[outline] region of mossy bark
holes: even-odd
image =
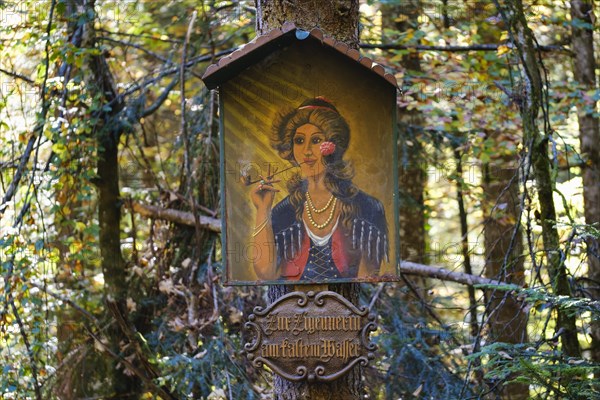
[[[538,195],[540,223],[542,228],[542,235],[547,264],[553,290],[556,295],[571,296],[571,292],[564,258],[561,254],[558,231],[555,225],[557,220],[555,206],[553,198],[554,184],[550,171],[549,142],[551,133],[548,126],[548,121],[539,121],[540,112],[544,103],[545,83],[542,77],[543,69],[535,46],[533,33],[527,24],[522,1],[518,0],[512,0],[509,4],[511,17],[510,18],[513,40],[521,60],[523,71],[523,97],[519,99],[523,126],[523,139],[525,146],[528,150]],[[577,336],[576,317],[558,308],[556,329],[560,332],[562,349],[567,356],[580,357],[581,352]],[[543,123],[546,128],[544,136],[540,132],[538,123]]]

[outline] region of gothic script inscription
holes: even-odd
[[[291,292],[265,308],[257,307],[249,317],[245,327],[255,332],[255,339],[245,345],[245,349],[254,366],[258,367],[267,366],[276,373],[289,380],[331,381],[340,377],[358,364],[365,366],[374,356],[375,345],[369,341],[369,334],[376,329],[375,316],[369,314],[365,307],[358,308],[342,296],[332,291],[310,292]]]

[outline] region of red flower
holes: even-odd
[[[327,156],[333,154],[335,151],[336,147],[335,143],[327,141],[320,143],[320,151],[323,156]]]

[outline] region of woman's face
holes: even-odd
[[[311,124],[306,124],[297,128],[293,138],[293,152],[294,158],[300,165],[302,178],[316,177],[324,173],[325,168],[323,162],[323,158],[320,151],[320,144],[326,140],[324,134],[319,127]]]

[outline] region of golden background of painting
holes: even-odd
[[[255,210],[249,196],[249,188],[241,182],[242,170],[246,171],[254,179],[260,174],[266,175],[268,162],[282,170],[292,165],[281,159],[269,144],[273,121],[280,112],[286,112],[298,107],[305,99],[323,96],[330,100],[350,125],[350,145],[343,158],[351,161],[355,171],[354,183],[358,188],[381,201],[384,206],[389,234],[389,263],[382,263],[380,274],[396,275],[395,197],[394,164],[393,154],[395,146],[393,131],[395,104],[395,90],[381,78],[357,63],[331,49],[316,45],[301,43],[276,52],[224,84],[220,91],[224,132],[226,225],[226,256],[228,265],[228,283],[237,283],[257,280],[252,264],[253,249],[251,235],[255,222]],[[284,180],[298,169],[292,169],[276,177],[283,181],[275,186],[282,191],[275,197],[274,205],[288,195]]]

